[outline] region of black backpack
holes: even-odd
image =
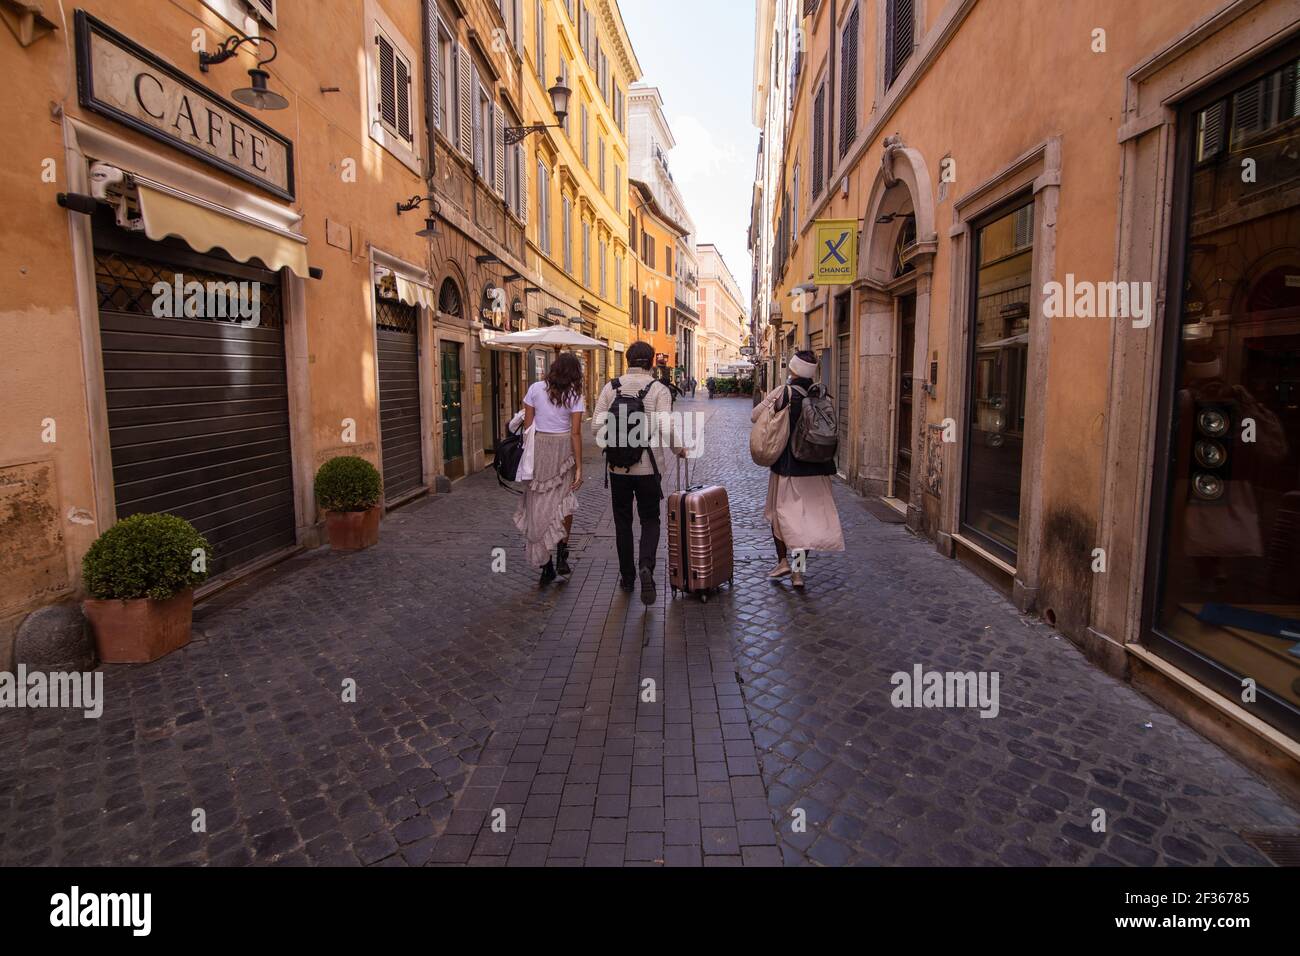
[[[517,480],[518,471],[524,452],[524,437],[521,428],[520,432],[510,432],[503,438],[498,440],[495,446],[495,456],[492,467],[496,471],[499,483],[506,487],[505,482],[513,482]]]
[[[653,380],[634,397],[621,394],[621,379],[616,379],[611,382],[615,397],[607,413],[603,450],[609,467],[629,468],[637,464],[651,447],[648,441],[644,444],[623,443],[623,439],[629,439],[634,417],[639,415],[639,420],[643,422],[641,433],[649,438],[649,423],[646,417],[644,400],[651,389],[660,382]],[[651,460],[656,476],[658,473],[658,464],[652,452]]]

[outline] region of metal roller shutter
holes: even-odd
[[[418,308],[399,301],[376,297],[380,421],[385,498],[390,505],[423,487],[418,337]]]
[[[208,560],[210,574],[219,574],[295,543],[295,520],[281,291],[275,274],[177,248],[171,243],[151,243],[97,227],[95,258],[106,398],[118,519],[142,512],[167,512],[186,518],[208,539],[213,551]],[[257,283],[259,310],[256,327],[242,327],[240,318],[156,317],[154,285],[162,281],[174,289],[178,273],[183,283]]]

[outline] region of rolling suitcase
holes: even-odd
[[[674,598],[680,592],[700,595],[702,601],[707,602],[709,593],[725,582],[731,585],[733,577],[733,539],[727,491],[719,485],[690,487],[689,461],[686,466],[686,487],[681,484],[681,459],[678,459],[678,489],[668,497],[668,549],[669,583]]]

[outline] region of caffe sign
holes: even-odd
[[[294,199],[292,142],[230,102],[215,95],[183,73],[84,11],[76,12],[79,101],[83,107],[111,118],[288,200]]]

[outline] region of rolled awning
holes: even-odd
[[[139,176],[135,180],[146,236],[157,241],[172,235],[180,238],[198,252],[207,252],[214,248],[220,248],[241,263],[256,258],[272,271],[287,267],[302,279],[310,278],[305,237],[256,222],[235,212],[157,184],[143,182]]]

